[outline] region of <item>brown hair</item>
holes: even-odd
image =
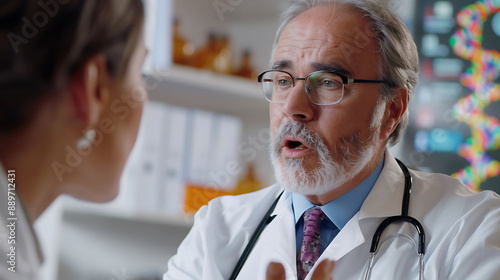
[[[0,135],[12,132],[27,123],[44,100],[56,98],[65,91],[68,81],[84,64],[92,56],[102,54],[106,57],[108,72],[116,79],[122,78],[140,36],[144,18],[144,10],[142,0],[10,0],[0,3]]]

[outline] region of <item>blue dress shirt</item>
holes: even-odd
[[[342,196],[320,207],[326,216],[320,224],[320,254],[322,254],[329,244],[347,223],[360,209],[364,201],[370,192],[378,178],[383,168],[384,164],[385,155],[371,175],[360,184],[350,191]],[[302,244],[303,236],[303,230],[304,222],[302,216],[305,211],[316,206],[305,197],[296,193],[292,193],[292,207],[294,214],[296,226],[296,243],[297,253],[299,252]]]

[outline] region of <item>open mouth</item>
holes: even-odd
[[[292,150],[306,150],[312,147],[306,144],[306,142],[301,139],[296,138],[291,136],[286,136],[285,138],[284,136],[282,143],[283,147],[285,147]]]
[[[284,158],[301,158],[305,157],[314,151],[314,148],[310,145],[303,139],[289,135],[282,138],[281,145],[281,153]]]
[[[288,141],[288,145],[287,146],[291,149],[304,150],[308,149],[302,142],[298,141]]]

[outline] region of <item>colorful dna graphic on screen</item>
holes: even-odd
[[[482,48],[484,24],[488,17],[500,11],[500,0],[482,0],[467,6],[456,15],[457,24],[461,27],[450,39],[450,43],[456,55],[464,59],[471,61],[471,65],[461,77],[461,83],[474,92],[461,99],[454,106],[452,116],[471,127],[471,137],[459,148],[459,155],[465,158],[471,165],[452,175],[460,180],[474,190],[480,190],[481,183],[492,177],[500,176],[500,163],[486,153],[500,148],[500,123],[497,118],[486,114],[484,110],[489,104],[500,100],[500,84],[495,84],[495,80],[498,76],[500,68],[500,53],[496,50],[486,50]]]

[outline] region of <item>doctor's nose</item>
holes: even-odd
[[[295,82],[295,84],[291,91],[287,97],[283,105],[283,113],[290,119],[294,121],[307,122],[313,119],[314,113],[313,104],[309,99],[305,90],[304,81],[300,80]]]

